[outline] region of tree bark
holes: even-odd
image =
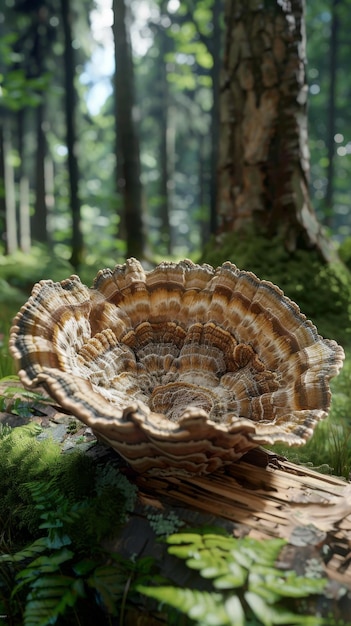
[[[46,193],[45,186],[45,160],[47,149],[46,139],[44,129],[44,106],[42,102],[36,109],[37,132],[36,151],[35,176],[35,209],[31,224],[32,239],[45,244],[48,244],[47,219]]]
[[[66,128],[66,139],[68,154],[68,165],[70,196],[70,200],[72,219],[72,251],[70,260],[73,267],[77,270],[81,264],[83,256],[83,237],[81,227],[81,209],[79,195],[79,173],[77,156],[76,152],[77,148],[77,139],[75,115],[76,107],[76,92],[74,83],[75,73],[75,68],[74,51],[72,45],[71,11],[70,6],[70,0],[61,0],[61,9],[63,22],[64,38],[65,42],[64,47],[65,81],[65,106]]]
[[[14,168],[11,162],[11,132],[9,127],[1,128],[1,142],[2,146],[1,150],[3,163],[2,167],[4,176],[4,198],[5,204],[6,254],[12,254],[17,251],[18,247],[17,230],[16,199]]]
[[[158,27],[157,35],[159,47],[159,53],[160,61],[159,65],[160,75],[159,81],[160,95],[160,108],[159,112],[160,116],[160,141],[159,145],[160,165],[160,202],[159,209],[160,231],[160,244],[167,254],[172,254],[172,242],[170,218],[170,196],[169,191],[172,183],[171,179],[170,164],[173,160],[169,159],[170,145],[169,137],[170,135],[169,120],[169,94],[166,63],[166,56],[169,51],[170,45],[169,38],[165,32],[161,23]],[[161,11],[165,11],[164,2],[161,7]]]
[[[31,245],[30,224],[30,188],[26,165],[27,161],[25,151],[26,123],[26,111],[23,109],[18,112],[17,118],[18,138],[18,148],[20,161],[19,174],[19,243],[20,249],[25,253],[29,253]]]
[[[113,31],[115,47],[115,91],[116,125],[117,184],[117,190],[123,198],[123,209],[121,220],[120,232],[125,233],[127,257],[134,256],[142,259],[144,252],[144,236],[142,218],[143,197],[141,179],[139,142],[134,115],[134,77],[131,44],[126,22],[126,6],[124,0],[113,0],[113,6],[114,18]]]
[[[325,259],[330,257],[329,247],[323,235],[310,201],[308,185],[309,171],[309,158],[306,107],[307,99],[305,37],[303,0],[280,1],[272,0],[245,2],[241,0],[226,0],[226,33],[224,67],[222,76],[219,169],[219,187],[217,211],[221,231],[244,231],[253,226],[258,232],[271,238],[277,235],[283,238],[286,249],[291,252],[299,248],[317,248]]]
[[[333,0],[332,7],[332,17],[330,41],[329,74],[329,89],[328,100],[327,123],[327,151],[328,155],[327,176],[327,184],[325,202],[325,210],[324,223],[331,228],[332,225],[334,188],[335,152],[335,140],[334,138],[336,130],[335,118],[336,116],[336,85],[338,58],[339,20],[338,8],[341,1]]]
[[[210,173],[210,233],[215,234],[217,230],[217,195],[218,179],[217,172],[219,152],[219,127],[220,105],[220,71],[222,60],[222,38],[221,17],[223,9],[223,0],[214,0],[213,9],[213,30],[212,37],[209,41],[209,49],[211,53],[213,61],[211,72],[213,101],[211,115],[211,130],[210,128],[211,140]]]
[[[6,209],[5,186],[5,160],[4,147],[3,124],[0,119],[0,231],[1,243],[5,242],[6,232]]]

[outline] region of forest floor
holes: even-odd
[[[150,510],[162,515],[164,520],[178,520],[178,525],[195,526],[223,526],[233,537],[251,537],[259,540],[281,538],[288,542],[280,557],[280,566],[284,569],[294,570],[298,575],[327,577],[329,581],[326,593],[317,608],[324,614],[331,614],[346,625],[351,613],[351,484],[335,476],[321,474],[309,468],[289,462],[283,457],[266,450],[259,449],[248,454],[239,462],[208,476],[150,476],[136,475],[122,460],[121,469],[138,489],[138,500],[135,510],[115,542],[110,546],[111,550],[120,552],[125,558],[133,558],[136,552],[141,557],[157,555],[163,574],[169,574],[168,568],[174,567],[168,563],[165,545],[161,547],[150,525]],[[0,424],[13,428],[33,422],[39,425],[41,430],[36,438],[44,443],[49,438],[60,444],[63,454],[77,449],[107,463],[116,453],[97,441],[91,430],[63,411],[43,391],[42,400],[27,399],[21,392],[21,385],[10,380],[0,384],[0,396],[11,396],[0,414]],[[187,574],[185,568],[176,573],[177,583],[184,585]]]

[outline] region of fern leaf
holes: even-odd
[[[12,555],[8,554],[0,555],[0,561],[13,562],[19,562],[26,559],[34,558],[48,548],[48,541],[46,537],[41,537],[28,546],[22,550]]]
[[[323,592],[327,582],[326,578],[307,578],[300,576],[293,571],[281,572],[272,568],[268,573],[267,570],[261,578],[266,589],[274,592],[280,597],[302,598],[312,594],[319,594]],[[252,569],[249,578],[249,587],[253,589],[257,588],[257,577],[255,574],[256,567]],[[252,580],[254,576],[256,580]]]
[[[255,616],[260,620],[264,626],[274,626],[278,625],[285,626],[297,626],[301,624],[304,626],[321,626],[327,623],[322,618],[313,616],[298,615],[292,612],[280,605],[270,605],[258,594],[252,591],[245,592],[245,599]]]
[[[191,569],[200,570],[203,577],[208,578],[213,578],[227,572],[227,568],[226,564],[222,558],[217,554],[207,549],[203,549],[199,552],[195,552],[190,559],[189,557],[186,561],[187,566],[191,568]]]
[[[219,593],[203,592],[186,588],[177,588],[169,586],[161,586],[156,588],[152,588],[139,585],[137,589],[140,593],[166,604],[184,613],[204,626],[229,626],[233,624],[223,604],[223,598]]]
[[[282,549],[286,544],[286,540],[277,538],[278,539],[270,539],[266,541],[261,541],[247,537],[243,538],[245,539],[238,540],[242,552],[248,553],[254,562],[262,565],[273,566],[277,559]]]
[[[81,579],[77,580],[69,576],[58,575],[54,576],[41,576],[32,586],[32,590],[28,595],[24,615],[24,626],[45,626],[56,623],[58,617],[66,611],[67,607],[72,607],[77,602],[78,598],[85,596],[84,585]]]
[[[244,584],[247,578],[247,569],[252,564],[252,559],[241,558],[241,562],[244,562],[244,567],[237,562],[241,544],[238,540],[214,535],[196,536],[196,544],[192,539],[191,534],[180,534],[188,541],[187,545],[171,545],[168,552],[180,558],[185,558],[187,566],[192,569],[200,571],[202,577],[211,579],[215,579],[214,586],[219,589],[224,589],[240,587]],[[171,543],[174,543],[174,535]]]
[[[242,567],[236,563],[228,563],[229,573],[224,574],[219,576],[214,580],[213,584],[216,589],[220,590],[230,589],[234,589],[240,587],[244,585],[247,579],[248,574],[247,570]]]
[[[79,563],[74,563],[73,567],[72,568],[76,575],[79,576],[83,576],[90,573],[95,567],[96,569],[96,561],[93,559],[87,558],[85,558],[78,562]]]
[[[19,583],[13,588],[12,597],[24,586],[27,585],[33,586],[37,580],[40,580],[50,573],[54,573],[58,571],[61,564],[66,561],[72,558],[74,554],[71,550],[63,549],[51,555],[44,555],[34,560],[25,568],[20,571],[16,576],[16,580]]]
[[[237,544],[239,540],[229,536],[225,536],[217,534],[210,533],[203,536],[203,541],[205,546],[210,549],[215,549],[220,550],[226,553],[232,549],[233,545]]]
[[[194,547],[194,549],[198,548],[203,546],[203,536],[196,533],[185,532],[183,533],[178,533],[170,535],[167,539],[167,543],[171,545],[176,545],[189,544]]]
[[[126,574],[115,566],[103,565],[104,566],[97,567],[87,581],[88,585],[98,592],[104,605],[108,612],[112,615],[116,615],[116,608],[117,600],[122,598],[126,587]]]
[[[233,595],[226,600],[224,604],[225,609],[227,613],[230,618],[230,624],[233,626],[245,626],[246,622],[245,613],[239,598],[237,596]]]

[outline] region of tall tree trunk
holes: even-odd
[[[113,8],[114,18],[113,31],[115,47],[115,86],[116,129],[117,181],[117,189],[123,199],[123,213],[121,217],[121,225],[120,232],[125,231],[127,256],[142,257],[144,252],[144,237],[142,219],[142,211],[143,197],[142,193],[139,142],[135,120],[133,116],[134,104],[134,76],[131,44],[126,22],[126,6],[124,0],[113,0]]]
[[[223,0],[214,0],[213,9],[213,17],[212,21],[213,25],[212,37],[210,40],[210,50],[213,60],[211,72],[213,100],[211,116],[211,130],[210,128],[211,140],[210,173],[210,233],[213,234],[217,231],[217,177],[219,138],[220,93],[220,72],[222,61],[222,31],[220,21],[223,9]]]
[[[36,109],[36,125],[37,134],[36,151],[35,174],[35,209],[31,224],[31,231],[33,240],[46,244],[48,243],[47,221],[47,213],[45,185],[45,158],[47,150],[46,136],[44,130],[44,106],[42,102]]]
[[[25,139],[26,135],[26,123],[25,125],[26,113],[22,108],[18,113],[17,117],[18,127],[18,147],[20,163],[19,172],[19,245],[21,250],[26,253],[30,252],[31,243],[30,236],[30,202],[29,198],[30,194],[29,179],[26,169]]]
[[[6,254],[12,254],[18,250],[17,230],[16,197],[14,169],[11,160],[11,132],[8,126],[1,129],[1,149],[3,165],[2,166],[4,177],[5,222],[6,234]]]
[[[170,132],[169,125],[169,94],[166,63],[166,56],[169,51],[169,45],[170,41],[162,25],[159,25],[158,32],[160,66],[160,75],[159,79],[160,89],[160,116],[159,120],[160,136],[160,145],[159,149],[160,163],[160,203],[159,210],[161,247],[164,248],[167,254],[171,254],[172,250],[171,239],[170,208],[170,196],[169,192],[171,183],[169,151],[169,136]],[[160,10],[165,10],[164,4]]]
[[[334,138],[336,130],[335,120],[336,116],[336,84],[338,59],[339,19],[338,8],[340,4],[340,0],[333,0],[332,7],[332,15],[330,45],[329,68],[329,85],[327,123],[327,150],[328,154],[327,177],[327,184],[325,202],[325,213],[324,222],[329,228],[332,224],[333,208],[335,156],[335,140]]]
[[[199,212],[198,223],[200,234],[200,248],[202,249],[208,241],[210,236],[210,224],[208,220],[208,211],[205,212],[205,207],[208,208],[208,193],[209,189],[208,180],[210,177],[212,180],[212,174],[208,170],[208,159],[206,158],[208,141],[206,136],[199,132],[199,138],[198,143],[199,147],[198,158],[198,173],[199,187],[198,200]]]
[[[278,0],[255,1],[248,3],[243,0],[226,0],[226,34],[224,68],[222,79],[221,108],[221,134],[219,160],[219,188],[217,211],[222,231],[241,231],[253,226],[268,237],[281,236],[287,250],[292,251],[300,247],[316,247],[325,259],[330,257],[329,248],[323,236],[310,200],[308,187],[309,165],[306,106],[307,97],[304,16],[304,0],[285,2]]]
[[[5,185],[5,156],[3,123],[0,119],[0,233],[1,243],[5,242],[6,232],[6,208]]]
[[[66,128],[66,139],[68,154],[68,165],[70,196],[70,200],[72,219],[72,242],[71,263],[76,270],[81,265],[83,254],[83,239],[81,227],[81,208],[79,196],[79,177],[78,162],[76,153],[77,147],[77,139],[75,113],[76,111],[76,92],[74,83],[75,73],[75,67],[74,50],[72,44],[72,32],[71,23],[72,15],[70,5],[70,0],[61,0],[61,8],[65,43],[64,48],[65,80],[65,106]]]

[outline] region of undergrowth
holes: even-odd
[[[54,624],[61,614],[71,610],[75,613],[79,600],[84,598],[84,605],[79,609],[83,616],[87,608],[95,615],[101,613],[101,598],[106,594],[103,609],[121,589],[116,571],[124,570],[117,556],[109,569],[108,560],[101,547],[104,540],[115,535],[134,506],[136,490],[114,465],[98,464],[82,453],[62,454],[59,445],[52,441],[39,442],[36,437],[41,428],[33,424],[13,429],[3,428],[0,434],[0,553],[0,614],[7,616],[6,624],[24,626]],[[81,623],[74,619],[72,623]]]
[[[114,466],[97,465],[88,455],[78,452],[62,455],[60,446],[49,438],[44,444],[35,437],[42,429],[36,424],[32,423],[24,426],[11,429],[0,438],[0,518],[3,544],[17,545],[38,536],[41,512],[33,500],[33,485],[40,484],[48,485],[57,498],[64,497],[68,507],[74,507],[77,501],[83,501],[89,505],[89,517],[86,517],[82,508],[80,523],[75,523],[70,531],[77,546],[85,547],[90,546],[92,541],[100,541],[102,537],[114,531],[125,518],[125,511],[131,509],[135,496],[135,489]]]
[[[159,615],[160,623],[174,624],[187,623],[177,617],[181,610],[196,626],[271,626],[275,624],[321,626],[326,622],[320,617],[306,615],[306,606],[296,604],[296,600],[323,594],[326,583],[319,573],[310,578],[276,568],[275,562],[286,541],[278,539],[261,541],[248,538],[236,539],[212,532],[176,533],[167,538],[170,554],[186,561],[186,567],[197,572],[193,588],[179,588],[161,576],[154,559],[149,557],[126,559],[103,548],[106,538],[114,536],[135,503],[135,489],[113,466],[95,464],[86,456],[80,454],[58,455],[59,445],[51,442],[38,443],[35,437],[38,428],[32,425],[3,432],[0,442],[0,471],[10,478],[0,489],[0,510],[10,514],[11,528],[21,523],[21,533],[12,535],[6,527],[1,540],[0,569],[0,613],[8,626],[99,625],[124,624],[127,611],[142,607],[142,615]],[[27,541],[15,551],[14,545],[19,543],[26,528]],[[162,603],[161,607],[150,605],[150,597]]]

